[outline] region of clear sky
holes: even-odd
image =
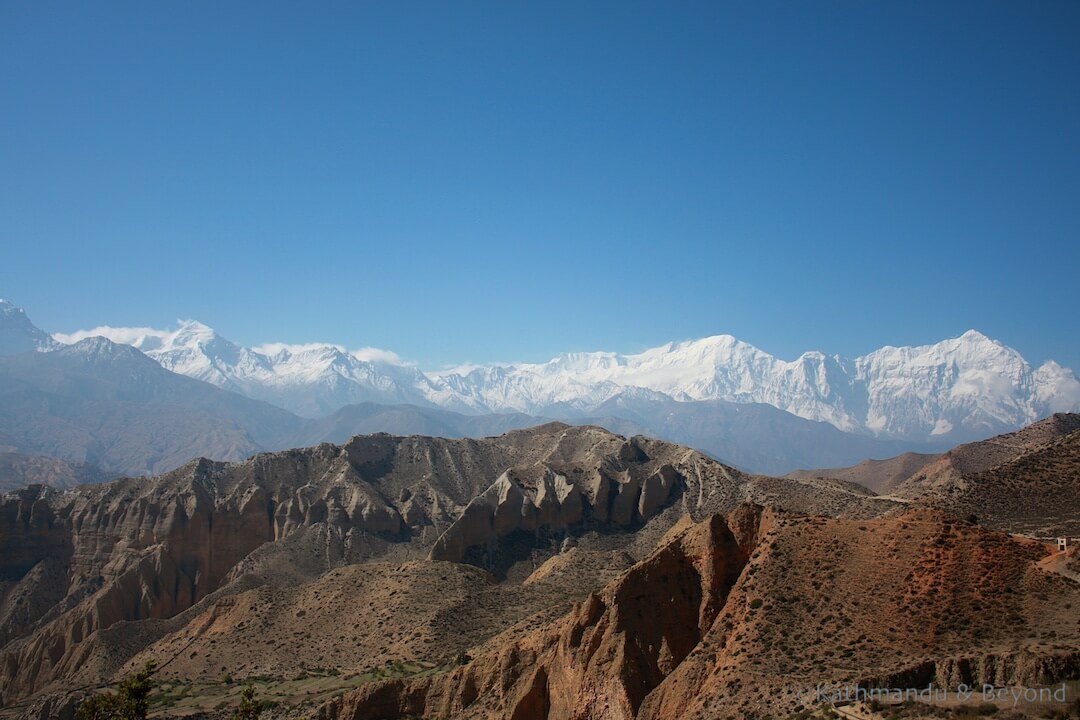
[[[636,351],[668,341],[728,332],[786,359],[810,348],[856,356],[884,344],[930,343],[974,327],[1017,348],[1035,364],[1052,357],[1080,371],[1080,2],[566,2],[223,3],[219,2],[0,2],[0,295],[21,305],[48,331],[70,331],[102,324],[170,326],[177,317],[200,319],[240,344],[317,341],[388,348],[429,368],[466,361],[542,360],[571,349]]]

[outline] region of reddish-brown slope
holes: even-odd
[[[717,516],[686,531],[553,624],[521,637],[502,636],[487,644],[472,663],[440,677],[369,685],[323,707],[319,716],[333,719],[374,717],[607,719],[748,717],[760,713],[785,713],[810,700],[798,694],[822,684],[864,683],[909,686],[967,683],[1040,684],[1080,671],[1080,619],[1071,608],[1080,607],[1080,583],[1037,566],[1046,548],[970,525],[934,511],[916,511],[897,518],[867,521],[793,517],[762,523],[758,512],[745,510],[725,520]]]
[[[322,709],[323,716],[344,718],[423,716],[437,718],[474,717],[497,718],[631,718],[646,696],[665,679],[697,645],[723,607],[727,595],[741,573],[762,526],[761,509],[745,507],[726,519],[718,515],[686,530],[601,591],[590,595],[562,620],[520,638],[499,636],[472,663],[428,682],[402,681],[373,685]]]
[[[1070,608],[1080,607],[1080,584],[1041,570],[1036,563],[1046,553],[1042,544],[1019,541],[932,511],[916,511],[897,518],[864,522],[813,518],[788,519],[760,545],[721,615],[696,652],[647,699],[640,716],[656,718],[738,716],[802,704],[797,692],[824,685],[863,682],[888,686],[923,687],[930,681],[942,685],[990,683],[1033,685],[1066,676],[1080,661],[1080,619]]]
[[[967,478],[1013,460],[1058,438],[1080,430],[1080,413],[1058,413],[1014,432],[993,437],[986,440],[960,445],[943,454],[907,453],[885,460],[867,460],[855,466],[843,468],[800,470],[790,473],[787,477],[801,479],[819,477],[833,478],[859,484],[881,494],[895,492],[902,497],[923,498],[934,496],[948,496],[954,487],[967,487]]]
[[[947,496],[967,487],[969,478],[1037,449],[1052,441],[1080,430],[1080,414],[1059,413],[1014,432],[993,437],[986,440],[957,446],[923,468],[897,487],[896,494],[909,498]]]
[[[962,457],[960,465],[924,468],[926,476],[916,476],[899,488],[895,494],[907,496],[917,503],[938,506],[961,515],[975,515],[981,523],[1000,529],[1041,537],[1080,535],[1080,430],[1052,437],[1039,444],[1019,450],[1002,461],[989,465],[992,460]],[[978,469],[962,473],[956,469],[961,466]]]

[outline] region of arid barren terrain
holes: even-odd
[[[1080,275],[1080,0],[559,2],[9,2],[0,2],[0,720],[1080,720],[1080,334],[1072,292]]]
[[[274,716],[338,718],[564,718],[785,717],[831,705],[810,690],[826,687],[1043,686],[1076,678],[1080,662],[1080,575],[1074,549],[1058,557],[1047,534],[1076,532],[1078,417],[1060,414],[1012,435],[961,447],[917,469],[881,497],[850,480],[812,473],[798,480],[747,475],[687,448],[642,437],[624,438],[598,428],[551,424],[476,441],[375,435],[227,463],[199,460],[163,476],[64,490],[32,486],[3,499],[0,681],[5,717],[71,716],[80,698],[152,661],[159,666],[154,711],[161,717],[228,715],[245,683],[254,683]],[[1002,503],[1001,483],[1026,497],[1022,506]]]

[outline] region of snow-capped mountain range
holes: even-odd
[[[569,408],[584,413],[628,389],[648,390],[681,401],[711,400],[768,404],[805,419],[828,422],[840,430],[910,440],[981,437],[1027,423],[1052,412],[1076,410],[1080,405],[1080,385],[1073,373],[1051,361],[1034,370],[1018,352],[973,330],[959,337],[922,347],[886,347],[854,360],[810,351],[793,361],[785,361],[727,335],[669,344],[634,355],[598,352],[563,355],[547,363],[479,368],[465,374],[450,373],[440,377],[469,408],[488,411],[506,408],[535,413]]]
[[[136,347],[167,369],[277,405],[308,417],[321,417],[349,404],[366,401],[434,406],[468,413],[517,412],[555,417],[586,417],[613,399],[695,401],[718,400],[737,403],[764,403],[809,420],[828,422],[842,431],[907,441],[964,441],[1014,429],[1053,412],[1080,411],[1080,384],[1072,371],[1050,361],[1035,369],[1015,350],[974,330],[932,345],[913,347],[885,347],[854,360],[810,351],[788,362],[728,335],[667,344],[635,355],[607,352],[569,353],[539,364],[492,365],[428,374],[389,352],[370,348],[352,352],[333,344],[238,346],[199,322],[183,321],[173,330],[104,327],[53,336],[56,342],[71,343],[95,335]]]
[[[54,337],[66,345],[92,336],[103,336],[115,342],[135,347],[167,369],[253,398],[267,401],[306,417],[323,417],[346,405],[363,402],[432,404],[427,397],[436,394],[431,379],[418,369],[403,362],[393,354],[375,349],[367,349],[351,352],[340,346],[328,344],[289,345],[270,344],[254,348],[244,348],[222,337],[203,323],[181,320],[175,330],[165,331],[148,328],[124,328],[102,327]]]

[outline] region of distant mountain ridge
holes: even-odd
[[[259,451],[346,441],[354,435],[382,432],[450,437],[484,437],[541,424],[551,419],[519,413],[465,414],[428,406],[364,402],[346,406],[321,419],[302,418],[280,408],[167,370],[137,350],[96,336],[52,351],[0,356],[0,448],[100,467],[107,476],[148,474],[167,471],[201,455],[218,460],[239,460]],[[908,444],[843,433],[827,424],[807,421],[765,404],[731,404],[723,401],[677,402],[661,396],[628,391],[597,407],[597,415],[578,417],[573,423],[596,425],[628,436],[642,434],[681,439],[749,471],[778,474],[796,465],[854,462],[871,455],[884,456],[908,450]],[[25,475],[11,471],[7,481],[14,488]]]
[[[404,365],[390,354],[374,353],[367,355],[347,352],[343,347],[327,344],[293,345],[268,345],[253,349],[241,347],[222,337],[206,325],[193,321],[182,321],[175,331],[160,331],[147,328],[120,328],[104,327],[60,337],[67,341],[97,336],[106,337],[114,342],[135,347],[167,369],[257,399],[267,401],[305,417],[324,417],[347,405],[365,402],[392,404],[406,403],[435,406],[428,398],[436,392],[429,379],[418,369]]]
[[[85,463],[73,463],[50,457],[0,451],[0,493],[11,491],[33,484],[44,485],[60,489],[72,488],[79,485],[104,482],[113,479],[113,476]]]
[[[0,446],[25,454],[42,455],[92,465],[107,473],[137,475],[164,472],[199,456],[239,460],[263,449],[287,446],[300,428],[301,419],[283,409],[166,370],[134,348],[96,336],[53,351],[0,356]]]
[[[916,347],[886,347],[855,359],[809,351],[790,363],[728,335],[674,343],[631,355],[607,352],[569,353],[539,364],[490,365],[429,375],[383,350],[348,351],[334,344],[269,345],[251,349],[235,345],[201,323],[186,321],[173,331],[104,327],[55,337],[65,343],[97,334],[136,347],[168,369],[272,403],[308,417],[322,417],[346,405],[361,402],[406,403],[472,413],[515,413],[570,418],[596,415],[604,404],[629,392],[660,401],[718,401],[767,404],[809,421],[827,422],[842,431],[895,440],[950,443],[979,439],[1018,428],[1053,413],[1080,410],[1080,383],[1072,372],[1051,360],[1035,369],[1015,350],[974,330],[935,344]]]
[[[163,472],[198,456],[234,461],[259,451],[347,440],[351,435],[382,431],[452,437],[492,435],[553,420],[600,426],[625,435],[647,435],[693,446],[747,471],[779,476],[799,468],[840,467],[908,452],[943,452],[956,443],[957,427],[982,439],[1013,418],[1042,413],[1045,406],[1068,404],[1076,382],[1070,371],[1059,369],[1057,382],[1034,382],[1049,370],[1033,371],[1014,351],[975,334],[923,349],[892,349],[907,373],[930,378],[913,398],[892,391],[893,425],[922,413],[938,427],[959,414],[951,433],[912,440],[882,432],[839,430],[834,422],[807,419],[754,396],[780,397],[752,380],[780,362],[734,339],[715,338],[670,346],[636,356],[595,353],[563,357],[542,365],[496,366],[429,376],[388,352],[370,349],[351,352],[333,345],[239,347],[200,323],[188,322],[169,332],[140,328],[107,328],[57,337],[74,345],[61,344],[33,325],[21,310],[2,302],[0,333],[21,355],[0,352],[0,445],[11,451],[94,465],[113,475]],[[739,376],[744,387],[730,399],[693,399],[721,392],[693,382],[695,374],[723,375],[729,385]],[[1007,390],[1017,385],[992,367],[994,356],[1032,392],[958,392],[981,378],[985,387]],[[928,389],[951,377],[953,391],[940,398]],[[743,358],[730,367],[717,369],[725,352]],[[927,358],[955,356],[946,368],[930,365]],[[116,358],[124,358],[131,372],[118,373]],[[667,392],[630,384],[631,380],[664,388]]]

